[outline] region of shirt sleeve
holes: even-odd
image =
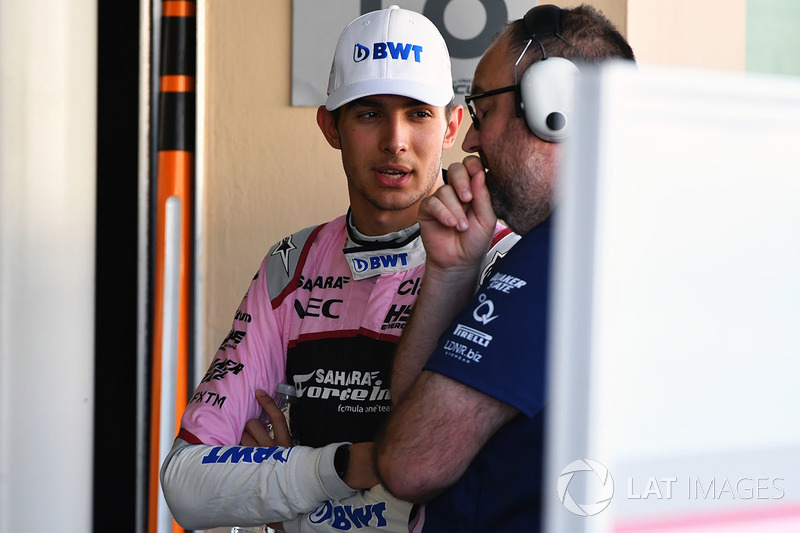
[[[356,492],[343,482],[335,470],[334,455],[341,442],[321,448],[297,447],[289,448],[273,447],[217,446],[191,445],[177,438],[161,469],[161,483],[166,501],[173,516],[186,529],[204,529],[226,526],[252,526],[293,519],[300,514],[312,512],[328,500],[338,500],[352,496]]]
[[[179,437],[193,444],[222,445],[238,445],[246,420],[258,417],[262,410],[255,397],[256,390],[261,389],[274,396],[278,384],[285,379],[285,349],[279,316],[273,309],[270,299],[266,271],[269,254],[263,261],[246,294],[236,311],[230,331],[219,347],[208,370],[195,390],[182,417]]]
[[[440,373],[515,407],[530,417],[535,416],[545,404],[547,322],[549,263],[549,227],[531,233],[518,242],[505,258],[497,264],[486,278],[472,300],[453,321],[439,340],[438,346],[427,362],[425,369]]]
[[[218,349],[208,370],[195,390],[182,417],[180,430],[172,451],[162,465],[162,490],[173,514],[188,529],[252,524],[283,520],[311,511],[328,498],[349,496],[353,492],[337,476],[330,465],[322,465],[329,452],[309,448],[278,451],[271,448],[238,447],[246,422],[262,413],[254,392],[260,388],[273,396],[285,373],[285,349],[280,316],[272,307],[266,272],[270,255],[266,255],[235,314],[231,330]]]

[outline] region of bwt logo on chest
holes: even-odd
[[[359,43],[355,43],[353,59],[356,63],[361,62],[369,58],[371,54],[373,59],[386,59],[390,57],[394,59],[408,60],[413,52],[414,61],[418,63],[421,61],[421,54],[424,48],[420,45],[416,45],[390,42],[377,42],[373,44],[372,51],[367,47]]]

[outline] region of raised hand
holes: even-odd
[[[469,156],[461,163],[453,163],[448,169],[448,183],[422,202],[419,211],[420,226],[428,260],[428,267],[440,270],[477,268],[489,247],[495,228],[497,218],[492,208],[490,195],[485,183],[485,172],[479,157]]]

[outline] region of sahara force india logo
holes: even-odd
[[[342,401],[350,400],[358,402],[367,401],[371,402],[391,399],[390,389],[381,387],[383,380],[379,379],[380,372],[376,371],[347,371],[328,370],[320,368],[307,374],[295,375],[293,379],[298,398],[303,397],[321,399],[337,398]]]

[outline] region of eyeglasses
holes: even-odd
[[[474,100],[499,94],[517,90],[518,84],[508,86],[491,90],[474,95],[465,96],[465,102],[474,125],[475,130],[480,130],[480,121],[473,107],[472,102]]]

